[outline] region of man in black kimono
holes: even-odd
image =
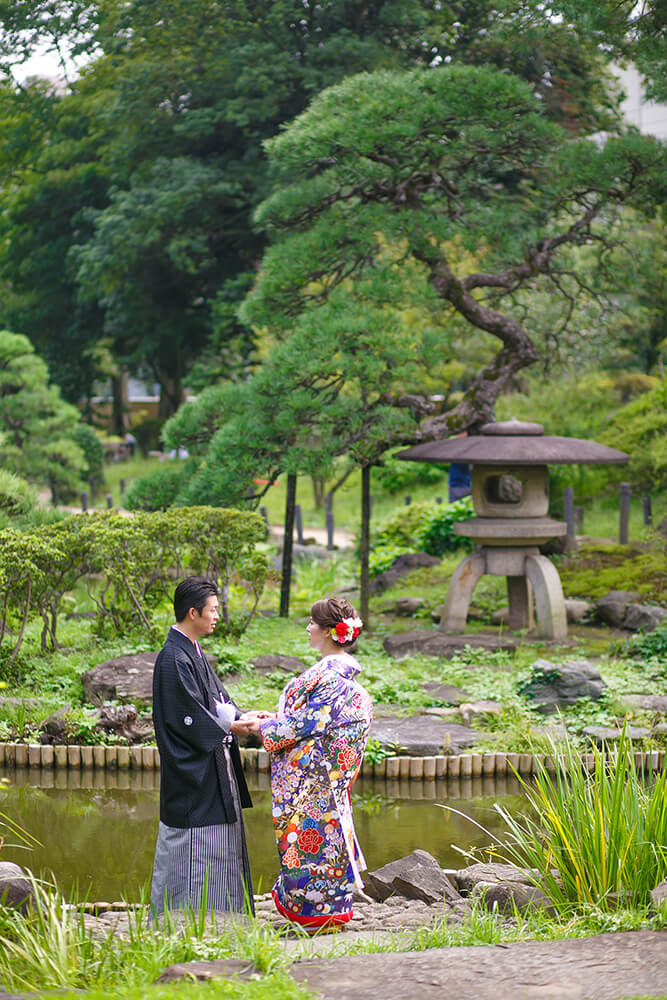
[[[218,585],[203,577],[188,577],[177,586],[174,597],[175,622],[155,663],[153,682],[153,718],[161,762],[160,819],[152,879],[151,904],[155,917],[168,908],[199,907],[206,891],[206,908],[243,912],[253,908],[252,885],[241,809],[252,805],[244,777],[235,734],[248,732],[250,721],[239,721],[241,715],[220,683],[199,646],[199,639],[212,633],[219,618]]]

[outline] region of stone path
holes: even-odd
[[[434,949],[419,952],[372,954],[302,962],[292,966],[291,975],[324,1000],[387,1000],[439,1000],[449,997],[464,1000],[620,1000],[638,996],[667,997],[667,932],[639,931],[601,935],[596,937],[545,942],[529,941],[505,945]]]

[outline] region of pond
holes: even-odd
[[[6,844],[2,849],[2,860],[11,860],[47,879],[53,874],[60,889],[71,899],[100,901],[137,900],[151,873],[159,810],[159,775],[154,772],[0,770],[0,779],[6,778],[9,784],[0,784],[0,810],[40,842],[29,851]],[[419,782],[360,779],[354,787],[353,802],[357,834],[371,871],[420,847],[435,856],[443,867],[462,867],[467,863],[452,845],[466,850],[487,845],[492,839],[470,820],[499,836],[504,827],[493,807],[498,802],[515,815],[527,807],[518,782],[513,778],[477,778],[458,781]],[[272,829],[268,774],[255,774],[248,777],[255,808],[244,811],[255,892],[270,890],[277,871],[277,856]],[[458,811],[440,808],[438,804]]]

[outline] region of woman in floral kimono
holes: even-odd
[[[307,631],[311,647],[322,653],[319,662],[285,686],[276,716],[256,719],[255,731],[259,732],[265,749],[270,753],[274,828],[282,867],[272,893],[279,913],[304,927],[315,929],[343,924],[352,918],[353,887],[364,888],[360,873],[366,866],[355,835],[349,791],[360,769],[372,716],[371,698],[355,678],[361,667],[348,650],[360,633],[363,625],[352,606],[345,599],[321,599],[313,605]]]

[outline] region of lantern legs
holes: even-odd
[[[547,557],[540,555],[531,555],[526,558],[525,567],[526,575],[532,586],[534,597],[539,637],[554,639],[566,638],[567,633],[567,620],[563,592],[558,572],[551,561]]]
[[[467,556],[454,572],[442,610],[439,630],[452,633],[464,632],[469,607],[473,591],[479,580],[486,572],[486,561],[482,555],[476,554]]]

